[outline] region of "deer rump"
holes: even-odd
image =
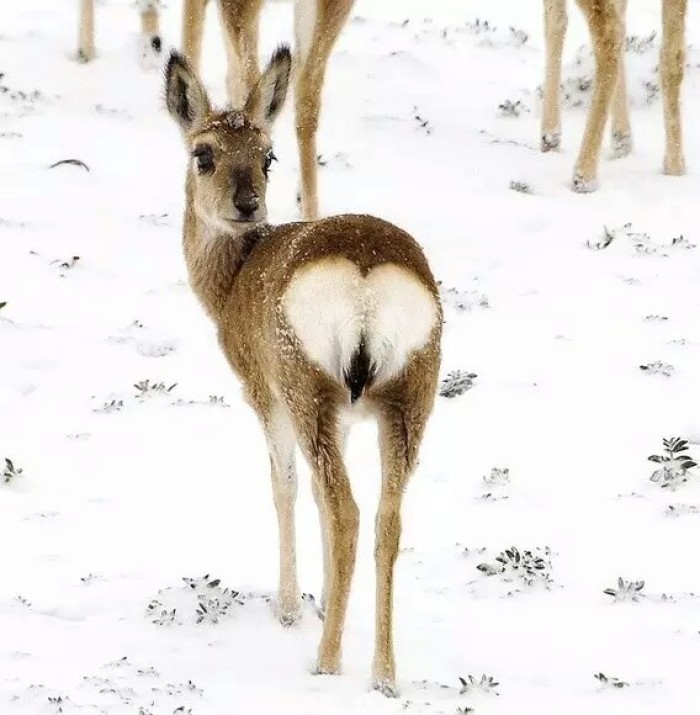
[[[335,257],[314,262],[298,269],[285,292],[283,302],[285,315],[308,357],[336,380],[345,384],[350,391],[352,403],[360,398],[366,388],[394,377],[404,368],[413,352],[426,346],[439,315],[435,298],[418,277],[411,271],[391,263],[374,266],[364,276],[357,265],[348,259]]]

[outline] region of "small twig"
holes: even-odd
[[[52,164],[47,168],[52,169],[62,165],[71,165],[80,167],[85,169],[89,174],[90,170],[87,164],[82,161],[78,159],[63,159]]]

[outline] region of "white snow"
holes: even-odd
[[[683,94],[688,177],[662,177],[662,104],[645,82],[654,78],[659,46],[628,57],[635,148],[630,158],[602,162],[599,193],[581,197],[567,188],[586,114],[573,95],[564,111],[562,153],[540,155],[538,86],[544,68],[540,1],[359,0],[330,63],[319,137],[322,211],[375,213],[409,230],[423,245],[446,294],[443,374],[458,369],[478,374],[472,389],[453,399],[438,398],[417,472],[405,497],[403,547],[396,574],[396,639],[400,698],[390,701],[368,689],[374,630],[372,531],[378,484],[378,457],[372,424],[355,427],[349,446],[349,466],[362,514],[362,538],[344,642],[344,675],[311,676],[321,625],[310,603],[298,628],[281,629],[268,602],[277,585],[277,531],[263,436],[217,346],[213,329],[188,287],[180,243],[185,155],[177,130],[162,108],[160,74],[139,66],[137,10],[126,0],[106,0],[96,8],[98,58],[87,67],[74,62],[77,4],[71,0],[4,2],[0,35],[0,130],[0,303],[0,439],[0,474],[8,457],[23,473],[0,485],[0,714],[70,713],[227,715],[231,713],[452,713],[469,706],[480,715],[697,713],[700,702],[700,575],[700,476],[669,492],[649,480],[664,437],[689,437],[691,455],[700,453],[700,247],[697,198],[700,194],[700,53],[691,47]],[[296,219],[297,162],[290,103],[277,129],[268,210],[279,222]],[[307,469],[302,467],[297,514],[301,589],[320,597],[321,549]],[[551,549],[551,578],[526,587],[476,570],[513,544],[521,551]],[[205,47],[204,77],[215,99],[224,98],[224,55],[214,10],[210,10]],[[590,70],[583,24],[573,3],[564,74],[568,81]],[[264,10],[263,53],[293,36],[291,7],[275,3]],[[631,2],[628,33],[645,36],[658,29],[659,0]],[[640,601],[616,602],[603,592],[619,579],[646,581]],[[179,42],[181,1],[170,0],[162,18],[165,48]],[[498,682],[498,696],[459,682],[484,674]],[[688,42],[700,43],[698,3],[689,3]],[[655,361],[674,366],[670,377],[638,369]],[[221,584],[191,588],[181,578],[207,575]],[[630,686],[605,688],[593,675],[601,672]],[[493,468],[510,470],[502,484],[482,480]],[[593,251],[605,227],[617,234],[608,247]],[[501,116],[505,101],[520,102],[519,116]],[[135,382],[164,385],[137,398]],[[80,159],[91,171],[75,165],[48,166],[63,159]],[[196,625],[199,592],[209,615]],[[509,189],[510,182],[527,183],[531,196]]]

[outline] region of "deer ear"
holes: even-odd
[[[184,57],[176,51],[172,51],[165,69],[165,99],[167,108],[170,114],[180,126],[183,131],[188,131],[203,123],[211,108],[207,94],[201,82]]]
[[[251,91],[244,108],[244,112],[252,123],[269,130],[283,107],[287,94],[291,69],[291,54],[288,45],[281,45],[273,54],[265,70]]]

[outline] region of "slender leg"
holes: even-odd
[[[543,93],[543,110],[541,128],[541,150],[545,152],[558,149],[561,137],[560,94],[562,55],[568,20],[566,0],[544,0],[544,15],[546,54],[545,75]]]
[[[206,8],[209,0],[184,0],[183,7],[182,32],[182,49],[194,70],[198,73],[201,59],[201,48]]]
[[[420,400],[415,397],[420,391],[420,387],[412,388],[410,381],[406,380],[403,385],[399,384],[394,395],[380,409],[378,418],[382,473],[381,495],[375,523],[376,540],[375,551],[376,573],[376,614],[375,651],[373,665],[373,682],[375,689],[390,697],[396,697],[396,674],[393,639],[393,598],[394,568],[398,554],[401,531],[401,511],[402,497],[408,481],[416,466],[419,447],[432,403],[432,397]]]
[[[582,193],[594,191],[597,187],[597,173],[604,131],[610,109],[613,94],[618,81],[621,50],[621,20],[617,2],[610,0],[578,0],[587,20],[593,44],[596,66],[593,98],[582,143],[580,149],[573,180],[573,190]]]
[[[685,20],[688,0],[663,0],[663,36],[660,65],[663,95],[666,142],[664,161],[664,173],[671,175],[681,175],[685,173],[685,162],[683,154],[682,127],[680,112],[680,93],[685,69]]]
[[[611,131],[612,151],[612,158],[621,158],[628,155],[632,149],[632,135],[629,117],[626,84],[626,73],[624,55],[624,49],[626,37],[626,22],[627,0],[618,0],[619,4],[621,21],[620,38],[621,54],[619,68],[618,79],[613,99]]]
[[[77,57],[80,62],[90,62],[95,56],[94,31],[94,0],[80,0],[79,31],[78,51]]]
[[[329,560],[326,609],[321,640],[318,652],[317,673],[338,673],[341,665],[341,644],[351,582],[354,569],[359,523],[359,512],[353,496],[342,456],[342,439],[338,426],[338,406],[346,395],[336,386],[329,386],[328,391],[315,392],[309,389],[309,399],[302,404],[298,399],[288,405],[293,414],[294,426],[302,450],[312,470],[316,489],[323,506],[328,542]]]
[[[258,23],[263,0],[220,0],[220,13],[227,55],[227,83],[229,102],[236,107],[242,107],[251,89],[260,75],[258,63]]]
[[[337,0],[332,3],[321,3],[316,0],[297,0],[295,7],[296,61],[295,103],[296,111],[296,128],[299,151],[301,182],[301,208],[303,220],[315,220],[319,214],[317,179],[317,156],[316,139],[321,103],[321,96],[328,59],[336,40],[350,13],[354,0]]]
[[[277,606],[280,622],[284,625],[292,625],[301,616],[301,604],[297,576],[295,522],[295,503],[297,492],[297,476],[295,462],[295,453],[296,439],[292,425],[282,406],[277,404],[273,409],[265,428],[270,456],[274,500],[278,517],[280,557],[278,599]]]
[[[321,493],[318,486],[317,479],[312,479],[312,490],[318,511],[320,530],[321,534],[323,561],[323,586],[320,604],[320,608],[325,618],[325,614],[329,590],[330,568],[330,551],[327,526],[326,521],[325,509]]]

